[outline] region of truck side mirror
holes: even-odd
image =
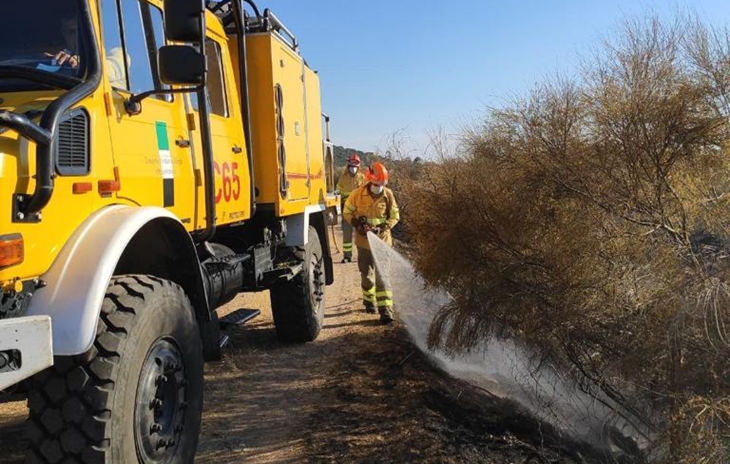
[[[205,57],[193,47],[185,45],[168,45],[160,48],[158,55],[158,66],[160,79],[164,84],[175,85],[184,85],[195,86],[202,85],[205,81],[206,64]]]
[[[165,35],[168,40],[179,42],[184,42],[201,43],[205,34],[202,28],[202,16],[205,11],[204,0],[164,0],[164,21]]]

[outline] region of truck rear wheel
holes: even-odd
[[[35,463],[79,462],[90,463],[191,463],[194,459],[200,426],[202,407],[203,375],[202,345],[191,304],[182,288],[171,282],[150,276],[130,275],[113,278],[109,286],[102,307],[94,343],[88,353],[72,357],[56,357],[54,366],[32,378],[29,394],[29,436],[31,444],[28,461]]]
[[[285,342],[305,342],[315,340],[320,332],[324,319],[324,306],[325,272],[322,246],[317,232],[314,227],[310,227],[308,244],[304,247],[298,247],[294,249],[294,255],[303,265],[302,271],[291,280],[277,284],[270,289],[272,311],[278,338]]]

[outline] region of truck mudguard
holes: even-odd
[[[197,257],[193,243],[181,222],[168,210],[157,207],[132,207],[114,205],[99,210],[82,223],[66,243],[50,268],[41,278],[45,286],[37,290],[33,296],[26,315],[49,315],[52,320],[53,355],[69,356],[85,353],[93,344],[101,306],[110,280],[120,259],[131,241],[142,228],[154,222],[164,222],[166,227],[173,227],[173,232],[179,228],[180,234],[186,236],[189,244],[188,256]],[[196,271],[198,288],[185,288],[197,310],[206,299],[199,264]],[[182,254],[187,250],[177,250]],[[196,266],[192,261],[189,266]]]
[[[305,210],[303,214],[297,214],[286,218],[287,233],[286,238],[286,246],[305,246],[308,241],[308,235],[310,223],[310,215],[314,213],[323,212],[326,208],[325,204],[313,205],[305,207]]]
[[[286,217],[286,223],[287,233],[285,242],[287,246],[294,247],[303,247],[309,242],[309,229],[310,225],[314,227],[318,230],[322,248],[324,251],[326,278],[326,284],[331,285],[334,281],[334,271],[333,264],[329,247],[329,240],[327,230],[327,221],[325,216],[326,206],[325,204],[307,206],[304,213]]]

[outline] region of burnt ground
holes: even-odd
[[[362,462],[491,463],[585,463],[601,462],[600,456],[587,447],[561,439],[551,427],[533,419],[512,402],[498,398],[443,373],[412,345],[403,325],[380,326],[375,317],[361,311],[358,299],[359,279],[356,264],[336,264],[336,283],[327,289],[325,325],[317,341],[302,345],[283,345],[276,340],[266,293],[242,296],[229,305],[228,309],[244,306],[262,308],[262,315],[247,326],[234,329],[223,361],[207,365],[203,425],[196,462],[218,464],[244,462],[269,463],[303,462],[320,463]],[[0,463],[21,463],[24,455],[23,422],[27,414],[24,401],[0,403]]]

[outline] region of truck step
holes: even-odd
[[[242,325],[259,315],[260,315],[261,311],[257,309],[251,309],[241,308],[234,311],[219,319],[219,323],[222,330],[226,330],[233,325]]]

